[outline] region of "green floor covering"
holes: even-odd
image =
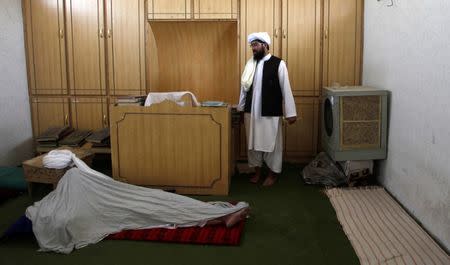
[[[244,200],[251,204],[251,216],[247,221],[240,246],[212,246],[149,242],[117,241],[104,241],[75,251],[68,255],[37,252],[38,246],[33,240],[19,239],[0,244],[0,264],[5,265],[13,264],[42,265],[56,264],[60,265],[109,264],[107,265],[124,264],[137,265],[152,264],[221,265],[256,264],[287,265],[291,264],[320,265],[346,265],[359,264],[355,253],[341,228],[331,204],[320,188],[305,185],[299,176],[300,167],[296,165],[285,165],[283,173],[276,185],[270,188],[265,188],[248,183],[248,175],[240,175],[232,177],[230,197],[204,196],[195,196],[202,200]],[[0,205],[0,231],[3,231],[23,213],[25,209],[32,201],[26,194]]]

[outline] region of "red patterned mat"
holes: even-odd
[[[237,224],[230,228],[228,228],[224,225],[215,225],[200,227],[192,227],[171,229],[159,228],[136,230],[128,230],[109,235],[106,239],[115,240],[133,240],[150,241],[171,242],[175,243],[198,244],[225,245],[239,245],[242,232],[245,224],[245,219]]]

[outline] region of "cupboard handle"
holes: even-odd
[[[104,114],[103,117],[103,121],[104,127],[107,127],[107,123],[106,114]]]
[[[59,36],[62,40],[64,37],[64,33],[63,29],[59,29]]]
[[[274,31],[274,38],[278,38],[278,28],[275,28]]]
[[[103,28],[99,30],[99,34],[100,38],[104,38],[104,29]]]
[[[284,40],[285,38],[286,40],[287,35],[285,30],[283,28],[282,32]]]
[[[324,39],[328,39],[328,28],[325,28],[324,33]]]
[[[113,30],[109,29],[107,31],[107,38],[111,38],[112,31]]]
[[[65,117],[64,124],[67,125],[68,125],[68,114],[66,114]]]

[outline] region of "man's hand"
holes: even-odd
[[[296,122],[297,118],[298,117],[295,116],[291,117],[285,118],[289,125],[290,125]]]

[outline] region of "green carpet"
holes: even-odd
[[[134,265],[155,264],[219,265],[256,264],[287,265],[291,264],[320,265],[343,265],[360,264],[336,217],[334,210],[326,196],[322,193],[320,188],[305,185],[299,175],[301,167],[294,165],[285,165],[284,171],[276,185],[270,188],[265,188],[248,183],[248,175],[240,175],[232,178],[230,197],[206,196],[195,196],[202,200],[244,200],[251,204],[251,217],[247,221],[240,246],[211,246],[148,242],[118,241],[104,241],[75,251],[68,255],[37,252],[38,244],[30,240],[18,239],[0,244],[0,264],[31,264],[90,264],[101,265],[130,264]],[[28,196],[24,195],[0,205],[0,232],[4,230],[21,215],[32,200]]]

